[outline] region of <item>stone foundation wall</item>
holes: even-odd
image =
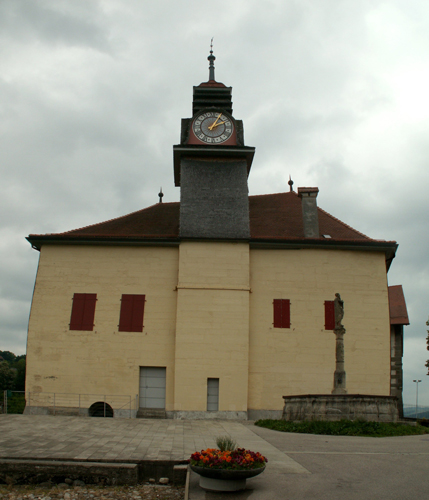
[[[180,420],[184,419],[199,420],[212,420],[216,419],[221,420],[247,420],[247,411],[169,411],[165,413],[168,419],[176,419]]]
[[[397,397],[385,396],[347,395],[304,395],[302,396],[284,396],[284,406],[282,419],[290,421],[309,421],[313,420],[336,421],[344,419],[349,420],[359,420],[383,422],[397,422],[399,417]]]
[[[259,410],[249,409],[247,412],[247,416],[248,420],[255,421],[262,419],[270,419],[277,420],[282,419],[282,410]]]
[[[23,413],[26,415],[43,415],[66,416],[72,416],[87,417],[89,416],[87,408],[65,407],[60,407],[30,406],[27,405],[25,408]],[[136,418],[137,410],[119,409],[113,409],[113,418]]]

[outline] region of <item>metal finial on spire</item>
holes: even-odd
[[[159,203],[162,203],[162,199],[164,195],[162,191],[162,186],[160,189],[159,195],[158,193],[159,199]]]
[[[209,63],[210,61],[209,68],[209,81],[214,81],[215,79],[215,73],[214,62],[216,58],[215,57],[213,54],[213,41],[214,37],[211,38],[210,50],[210,54],[208,57]]]
[[[291,180],[291,176],[289,174],[289,179],[288,183],[290,187],[290,192],[294,191],[293,190],[293,186],[294,182]]]

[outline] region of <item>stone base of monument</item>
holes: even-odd
[[[353,420],[358,420],[384,422],[397,422],[399,418],[398,401],[396,397],[390,396],[378,396],[354,394],[322,394],[320,395],[310,395],[284,396],[284,406],[282,419],[289,421],[302,421],[321,420],[326,421]]]

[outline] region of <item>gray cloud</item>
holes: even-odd
[[[0,210],[3,216],[0,228],[0,286],[1,348],[20,354],[25,351],[26,327],[38,257],[23,238],[30,233],[59,232],[109,219],[154,204],[161,184],[167,201],[179,200],[179,191],[173,184],[172,145],[179,142],[180,118],[191,116],[192,86],[207,80],[209,41],[214,36],[217,80],[233,86],[234,115],[244,120],[246,143],[257,148],[249,183],[251,195],[286,190],[289,173],[297,186],[319,186],[319,206],[371,237],[399,241],[399,250],[388,276],[391,284],[403,283],[412,324],[406,328],[405,369],[405,400],[412,403],[415,389],[412,378],[421,378],[421,402],[429,405],[429,378],[425,379],[425,323],[428,313],[428,203],[429,176],[427,167],[429,103],[427,99],[429,38],[427,30],[429,6],[422,0],[409,3],[404,0],[347,2],[308,0],[298,2],[241,0],[234,2],[222,0],[215,5],[195,0],[182,4],[168,0],[152,2],[42,0],[0,2],[0,176]]]

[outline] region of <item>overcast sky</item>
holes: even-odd
[[[429,168],[429,1],[421,0],[220,0],[216,2],[160,0],[0,0],[0,198],[1,216],[0,253],[0,350],[25,353],[27,324],[39,254],[24,239],[28,234],[64,231],[120,216],[156,203],[161,185],[165,202],[179,201],[179,190],[173,183],[172,145],[179,143],[181,118],[191,116],[192,87],[208,79],[209,40],[213,37],[217,80],[233,87],[234,116],[244,121],[246,145],[257,147],[248,186],[252,195],[286,191],[289,173],[297,186],[319,186],[318,205],[371,238],[396,240],[400,245],[389,274],[389,285],[403,284],[411,323],[405,330],[404,378],[406,403],[415,404],[416,386],[412,379],[419,379],[419,403],[429,406],[429,381],[424,364],[429,357],[425,342],[429,305]]]

